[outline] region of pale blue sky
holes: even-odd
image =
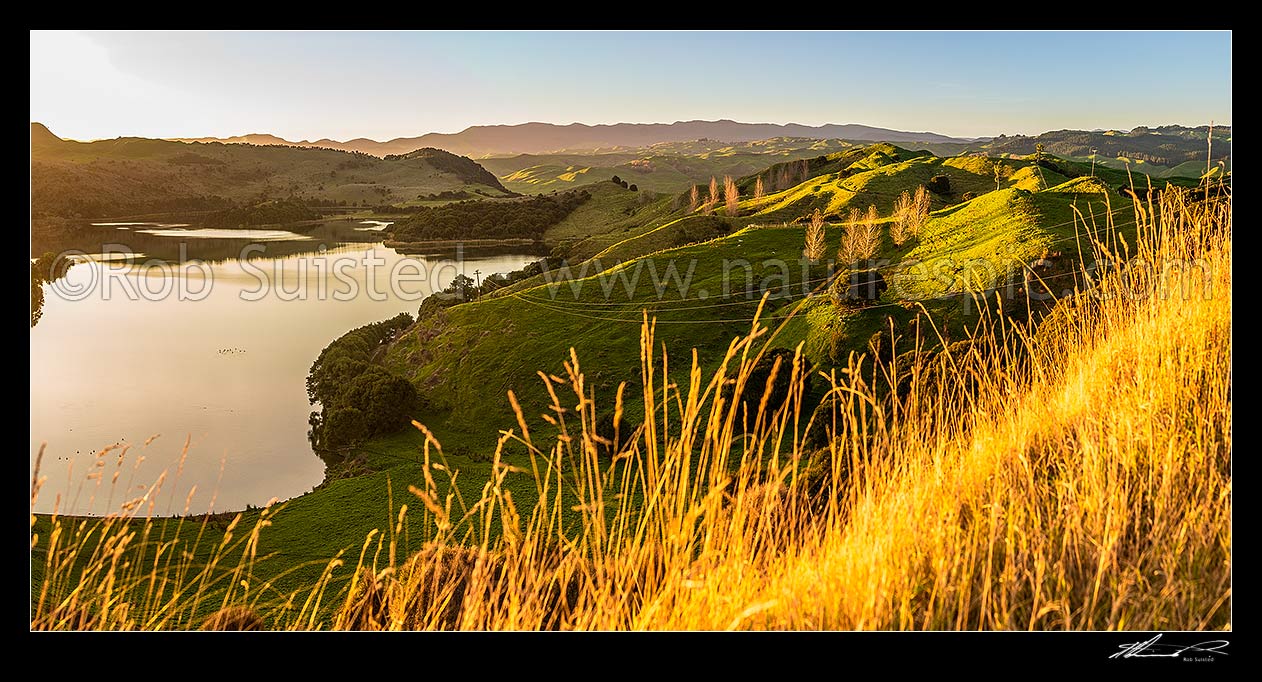
[[[92,139],[131,135],[154,137],[224,136],[264,131],[292,139],[367,137],[382,140],[431,132],[456,132],[470,125],[540,121],[559,123],[665,122],[725,118],[747,122],[852,123],[963,136],[1034,133],[1063,128],[1130,128],[1138,125],[1231,123],[1231,32],[619,32],[450,32],[31,32],[31,117],[65,138]]]

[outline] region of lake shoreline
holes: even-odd
[[[258,228],[231,238],[203,238],[180,231],[150,233],[137,226],[90,226],[85,220],[33,219],[32,259],[45,252],[95,254],[125,246],[146,259],[147,266],[121,268],[90,259],[71,268],[56,290],[41,284],[39,323],[31,326],[32,368],[31,433],[46,436],[45,468],[63,471],[73,463],[76,474],[95,464],[94,454],[111,443],[132,443],[136,479],[155,479],[163,469],[182,470],[184,483],[199,487],[190,509],[206,510],[208,495],[216,495],[214,510],[245,509],[274,497],[287,500],[302,496],[326,479],[326,463],[313,452],[308,436],[312,406],[304,387],[312,363],[329,341],[352,329],[406,312],[415,314],[422,297],[444,288],[456,273],[508,273],[534,262],[539,256],[526,246],[468,249],[457,254],[405,255],[382,245],[383,234],[343,215],[284,239],[266,240],[266,251],[253,251],[246,270],[239,256]],[[203,297],[177,307],[184,268],[158,268],[148,261],[198,262],[214,276],[192,271],[194,283],[213,281]],[[434,276],[415,291],[394,290],[390,278],[392,267],[405,261],[421,261]],[[108,334],[92,344],[83,344],[84,329],[129,329],[128,335]],[[61,514],[93,516],[104,510],[63,503]],[[347,301],[328,294],[346,290],[384,292],[385,296],[358,295]],[[180,463],[180,442],[191,433],[193,442],[187,462]],[[33,511],[47,514],[56,500],[50,492]],[[42,440],[29,443],[32,467]],[[70,485],[63,474],[54,477],[60,487]],[[368,267],[370,255],[387,267]],[[146,448],[150,435],[167,434]],[[355,265],[334,270],[332,262]],[[266,285],[254,272],[268,273]],[[220,481],[225,452],[229,462]],[[184,289],[200,294],[199,284]],[[231,236],[236,230],[215,230]]]

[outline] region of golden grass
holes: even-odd
[[[262,600],[249,575],[264,518],[244,539],[231,532],[214,549],[211,564],[194,570],[181,543],[148,536],[153,523],[132,519],[140,503],[99,527],[69,518],[54,519],[52,537],[32,537],[32,547],[47,547],[45,579],[33,587],[32,628],[194,628],[207,608],[244,606],[262,612],[272,627],[295,629],[1197,629],[1230,627],[1231,375],[1231,203],[1167,190],[1157,202],[1135,203],[1139,240],[1107,254],[1108,232],[1088,224],[1099,258],[1112,266],[1093,288],[1063,301],[1035,328],[986,312],[972,338],[934,354],[935,331],[914,341],[917,350],[883,362],[852,355],[848,367],[825,376],[827,399],[809,412],[802,355],[772,371],[791,377],[788,398],[747,411],[734,403],[773,333],[762,327],[732,343],[720,370],[703,376],[695,356],[681,368],[656,347],[652,319],[642,325],[641,380],[621,387],[616,405],[596,405],[573,351],[562,378],[539,374],[552,396],[549,433],[532,432],[510,392],[519,420],[500,435],[529,449],[529,469],[497,459],[478,501],[440,495],[441,448],[426,430],[425,479],[410,487],[413,505],[399,508],[396,526],[368,536],[354,566],[330,561],[319,582],[282,600]],[[647,417],[610,463],[595,424],[608,409],[620,414],[627,390],[639,391]],[[431,529],[432,543],[411,557],[397,556],[395,539],[405,520]],[[539,503],[520,509],[504,484],[508,476],[529,476],[536,483]],[[808,430],[827,430],[826,447],[814,448]],[[329,590],[331,576],[350,573],[345,589]]]

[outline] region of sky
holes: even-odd
[[[696,119],[805,124],[850,123],[968,137],[1037,133],[1059,129],[1128,129],[1140,125],[1231,123],[1231,32],[75,32],[31,31],[31,117],[62,137],[85,140],[124,136],[193,137],[270,133],[292,140],[408,137],[487,124],[661,122]]]

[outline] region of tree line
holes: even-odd
[[[508,201],[465,201],[434,207],[418,207],[415,213],[395,226],[392,231],[393,239],[400,241],[414,241],[460,239],[540,239],[547,228],[560,222],[591,196],[586,190]]]
[[[213,227],[233,227],[259,225],[282,224],[322,218],[324,214],[315,210],[310,203],[292,199],[281,199],[255,205],[235,207],[211,213],[201,220],[205,225]]]

